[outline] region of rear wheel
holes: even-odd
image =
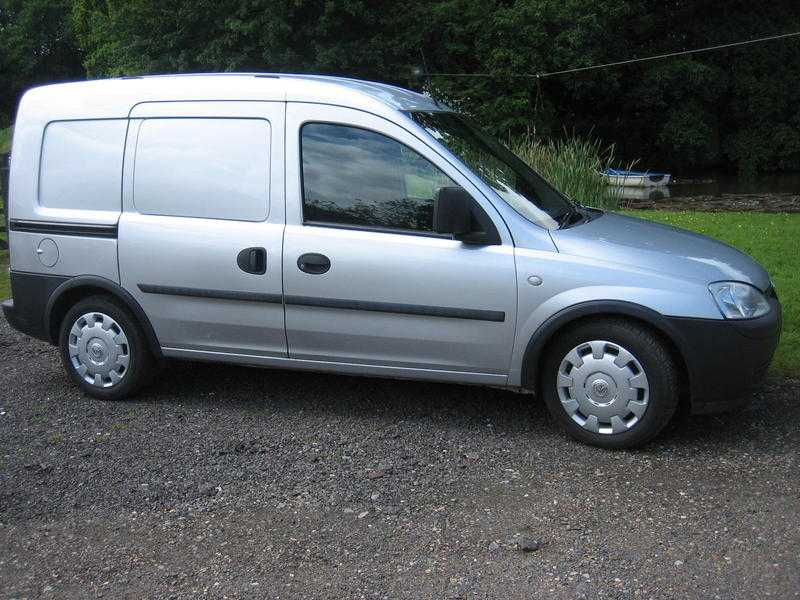
[[[109,296],[93,296],[77,302],[66,314],[60,328],[59,344],[62,361],[69,375],[84,392],[96,398],[114,400],[125,398],[135,393],[150,380],[156,365],[147,347],[141,328],[126,307]]]
[[[541,375],[541,391],[551,413],[570,435],[586,443],[607,448],[631,448],[645,443],[659,434],[672,418],[678,405],[678,378],[673,358],[662,340],[647,327],[621,319],[602,319],[577,324],[564,331],[548,348]]]

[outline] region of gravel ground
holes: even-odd
[[[83,397],[68,383],[53,347],[21,336],[0,321],[0,594],[5,598],[722,598],[800,597],[800,477],[798,473],[800,382],[773,378],[745,411],[729,416],[695,418],[638,452],[610,452],[579,445],[555,430],[543,407],[524,396],[500,390],[183,363],[170,364],[156,385],[131,402],[107,403]]]

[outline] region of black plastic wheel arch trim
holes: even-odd
[[[686,375],[692,413],[707,413],[733,407],[762,379],[767,370],[779,341],[782,320],[781,307],[777,299],[771,298],[771,311],[762,317],[743,321],[667,316],[640,305],[623,301],[603,300],[586,302],[564,309],[543,324],[534,334],[528,344],[522,366],[522,385],[533,390],[538,383],[538,374],[532,370],[538,368],[544,348],[562,327],[582,317],[591,316],[613,316],[633,318],[647,324],[662,335],[673,345]],[[731,371],[730,366],[737,363],[737,369]]]
[[[102,289],[122,301],[132,312],[141,326],[150,350],[157,359],[162,359],[161,346],[148,317],[137,301],[129,292],[113,281],[99,276],[83,275],[70,278],[53,291],[46,305],[44,317],[44,325],[49,333],[50,343],[58,344],[58,327],[52,328],[50,323],[52,312],[60,297],[65,293],[71,290],[82,287],[93,287]]]
[[[254,302],[273,303],[281,304],[283,300],[281,294],[274,294],[254,292],[248,292],[199,288],[169,286],[165,286],[139,283],[137,286],[143,293],[215,299],[233,300]]]
[[[64,235],[86,237],[117,238],[118,228],[116,224],[110,225],[105,225],[80,223],[51,222],[11,219],[9,223],[10,230],[13,231],[51,235]]]
[[[688,370],[690,366],[686,362],[687,350],[685,341],[680,333],[664,315],[646,307],[631,302],[610,300],[598,300],[580,303],[563,309],[546,320],[534,333],[529,341],[523,358],[521,378],[523,387],[534,389],[538,382],[538,374],[534,371],[538,366],[543,350],[557,332],[567,324],[583,317],[607,315],[622,317],[631,317],[645,322],[667,337],[676,347]],[[692,374],[689,370],[690,386]]]
[[[497,322],[504,322],[506,314],[502,311],[408,304],[341,299],[336,299],[287,295],[284,302],[288,305],[366,311],[448,318]]]

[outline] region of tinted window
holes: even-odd
[[[139,130],[136,154],[134,182],[134,203],[138,211],[145,214],[251,221],[260,221],[266,219],[269,203],[269,158],[270,127],[268,121],[256,119],[170,118],[144,120]]]
[[[303,174],[303,208],[305,221],[333,223],[422,231],[432,231],[433,198],[438,188],[457,185],[436,167],[420,155],[406,146],[381,134],[359,128],[330,124],[315,123],[304,125],[301,134]]]

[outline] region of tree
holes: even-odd
[[[85,64],[89,75],[112,75],[168,72],[207,71],[308,71],[390,79],[401,56],[408,48],[396,42],[403,34],[392,24],[397,4],[384,0],[368,2],[357,0],[340,0],[336,2],[260,0],[76,0],[73,12],[75,28],[82,45],[87,51]]]
[[[0,0],[0,89],[4,90],[0,98],[0,127],[6,126],[10,121],[19,96],[24,89],[39,84],[60,80],[82,78],[84,73],[80,55],[73,38],[70,17],[72,2],[68,0]]]
[[[493,132],[504,137],[528,133],[553,138],[568,132],[615,142],[620,160],[642,158],[642,166],[680,169],[725,166],[747,171],[800,169],[800,38],[538,79],[532,75],[800,30],[800,2],[777,0],[766,4],[742,0],[435,0],[402,2],[383,0],[0,0],[0,76],[7,92],[0,102],[0,126],[21,90],[34,83],[82,75],[79,59],[91,77],[173,72],[224,71],[314,72],[372,79],[424,90],[474,115]],[[481,74],[477,77],[460,77],[435,73]]]
[[[447,99],[454,99],[499,134],[533,131],[540,135],[556,136],[565,131],[598,136],[617,145],[617,153],[624,161],[641,157],[643,165],[678,169],[731,165],[743,171],[799,168],[800,116],[795,99],[800,95],[800,39],[788,39],[759,45],[543,78],[517,77],[521,74],[550,72],[800,30],[800,4],[792,0],[780,0],[766,5],[738,0],[671,0],[663,3],[650,0],[517,0],[510,2],[472,2],[468,0],[446,0],[427,4],[426,11],[434,17],[420,22],[436,23],[425,32],[424,46],[430,72],[488,73],[480,78],[431,77],[430,88]]]

